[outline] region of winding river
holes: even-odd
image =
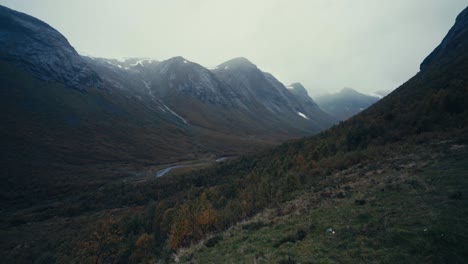
[[[172,170],[178,168],[188,167],[197,166],[201,164],[188,164],[186,165],[178,165],[169,167],[156,171],[155,174],[156,177],[161,177],[165,175],[171,171]],[[219,163],[223,162],[229,159],[231,157],[222,157],[215,160],[214,161],[214,162]]]

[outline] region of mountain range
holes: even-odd
[[[149,60],[141,60],[133,59],[133,65],[127,59],[121,64],[114,60],[98,58],[85,57],[88,63],[102,76],[107,80],[116,82],[116,74],[121,78],[116,86],[129,88],[136,86],[148,96],[165,104],[161,108],[173,113],[186,123],[209,132],[232,134],[269,135],[275,137],[284,137],[317,132],[331,126],[336,121],[318,108],[305,110],[299,99],[289,92],[282,83],[277,80],[270,74],[263,72],[245,58],[237,58],[224,63],[210,70],[198,64],[181,57],[176,57],[160,62]]]
[[[2,177],[7,183],[2,185],[2,192],[8,201],[24,194],[17,189],[26,182],[27,190],[44,190],[44,183],[53,185],[49,193],[59,193],[70,188],[70,179],[80,178],[79,182],[88,182],[87,177],[91,177],[96,184],[104,182],[82,170],[84,163],[89,168],[101,168],[102,163],[115,163],[114,167],[124,171],[129,167],[164,164],[213,156],[236,155],[253,152],[286,140],[314,134],[332,126],[337,120],[316,106],[310,107],[308,99],[298,98],[271,74],[264,72],[245,58],[237,58],[221,64],[213,69],[207,69],[198,64],[178,56],[164,61],[135,58],[121,60],[105,59],[79,55],[64,36],[44,22],[22,13],[0,6],[0,55],[1,111],[2,129],[1,163],[6,169]],[[42,178],[44,174],[48,175],[47,182]],[[73,171],[65,176],[62,171]]]
[[[5,263],[115,263],[227,262],[304,263],[311,260],[320,263],[395,262],[416,263],[461,263],[466,259],[467,211],[466,194],[468,112],[468,8],[458,16],[455,24],[441,43],[422,63],[418,74],[378,102],[345,88],[337,97],[358,98],[349,102],[343,100],[338,110],[329,100],[310,97],[300,82],[286,86],[245,58],[236,58],[209,69],[181,57],[160,61],[142,58],[118,60],[79,55],[61,34],[42,21],[0,6],[0,61],[1,173],[0,249]],[[204,162],[222,157],[241,156],[228,161],[159,178],[154,176],[154,168],[192,160]]]

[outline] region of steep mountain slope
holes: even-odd
[[[374,91],[371,95],[375,96],[376,97],[382,98],[386,96],[392,92],[392,90],[380,90],[378,91]]]
[[[212,70],[215,75],[221,80],[231,86],[238,95],[238,97],[249,103],[244,104],[250,107],[249,111],[254,113],[258,116],[267,117],[271,116],[272,119],[277,119],[276,123],[280,122],[279,125],[283,124],[282,127],[291,127],[291,129],[296,129],[305,127],[314,131],[318,131],[329,127],[333,124],[333,120],[325,119],[322,111],[314,109],[305,108],[297,98],[280,82],[271,74],[263,72],[252,63],[244,58],[236,58],[221,64]]]
[[[200,65],[189,61],[181,57],[176,57],[165,61],[161,62],[153,75],[150,85],[153,93],[175,111],[195,125],[209,128],[214,130],[228,127],[231,129],[236,125],[225,119],[230,117],[229,110],[237,108],[237,99],[230,89],[213,76],[211,72]]]
[[[415,148],[408,153],[393,150],[385,152],[385,156],[364,161],[339,171],[330,170],[328,177],[316,177],[314,186],[299,194],[292,200],[272,206],[249,219],[233,226],[226,232],[214,234],[204,241],[184,250],[180,250],[177,258],[180,263],[205,263],[209,262],[246,263],[252,262],[263,263],[355,263],[464,263],[466,257],[465,248],[468,229],[464,220],[468,213],[467,200],[462,198],[468,190],[468,180],[465,175],[468,171],[468,146],[453,148],[454,142],[438,142]]]
[[[36,77],[44,81],[61,82],[68,86],[81,89],[100,86],[99,78],[81,59],[77,53],[60,33],[45,23],[37,19],[22,13],[0,6],[0,59],[4,62],[12,63],[17,66],[26,69]]]
[[[309,96],[307,91],[303,85],[299,83],[293,83],[286,87],[291,91],[291,93],[295,95],[297,99],[301,104],[304,109],[308,112],[315,113],[314,115],[316,119],[321,120],[321,122],[325,123],[329,122],[338,123],[338,120],[322,110],[314,100]]]
[[[326,94],[316,97],[316,101],[319,106],[326,112],[337,118],[339,121],[345,120],[354,115],[362,111],[370,106],[379,100],[379,97],[370,96],[358,92],[350,88],[343,88],[340,92],[331,94]]]
[[[14,200],[24,196],[35,201],[46,197],[50,198],[85,185],[89,187],[102,184],[108,177],[122,177],[122,172],[107,173],[104,163],[115,163],[115,168],[148,164],[172,162],[184,158],[194,158],[190,151],[194,149],[191,135],[186,129],[165,116],[155,103],[145,98],[141,100],[130,100],[126,93],[98,75],[76,52],[62,35],[43,22],[21,13],[0,6],[0,75],[1,145],[0,152],[3,171],[1,178],[3,183],[1,187],[2,202]]]
[[[120,62],[115,60],[88,58],[89,63],[98,67],[97,71],[111,80],[128,79],[127,83],[136,83],[139,87],[143,83],[148,89],[150,95],[157,98],[186,120],[191,125],[218,132],[241,135],[258,136],[265,138],[288,138],[300,135],[307,135],[329,127],[334,123],[334,119],[316,107],[309,107],[291,94],[284,86],[270,74],[263,72],[245,58],[237,58],[224,63],[213,69],[209,70],[182,57],[175,57],[162,62],[156,62],[140,60],[129,65],[126,61]],[[109,70],[120,73],[110,75]]]
[[[128,58],[120,60],[100,58],[87,56],[82,56],[89,66],[98,73],[100,77],[104,79],[115,87],[129,92],[129,96],[145,95],[146,96],[148,92],[148,84],[159,62],[151,59],[137,58]],[[138,94],[131,94],[136,92]]]
[[[438,47],[422,62],[420,68],[422,72],[432,66],[433,67],[442,67],[452,63],[452,60],[457,58],[461,53],[467,52],[468,46],[468,41],[466,36],[468,29],[468,11],[464,10],[457,18],[455,25],[451,28],[447,35],[442,41]]]
[[[223,141],[222,148],[226,149],[227,143],[233,140],[231,149],[247,138],[257,139],[257,144],[270,144],[282,140],[311,134],[333,125],[333,118],[325,114],[319,109],[307,107],[270,74],[264,73],[246,59],[240,58],[224,63],[211,71],[182,57],[176,57],[160,62],[146,61],[142,60],[129,64],[125,61],[102,59],[87,57],[86,59],[103,78],[119,87],[132,87],[133,95],[151,97],[163,104],[162,108],[177,115],[198,137],[198,143],[213,150],[221,148],[215,144]],[[137,95],[135,91],[144,92]],[[228,141],[226,136],[231,137]]]

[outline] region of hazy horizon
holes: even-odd
[[[0,4],[38,18],[60,31],[80,53],[105,58],[145,57],[163,60],[180,55],[207,68],[236,57],[246,57],[264,71],[270,72],[286,85],[300,81],[312,95],[336,91],[348,86],[365,94],[381,90],[393,90],[417,73],[421,62],[440,42],[454,23],[456,16],[467,6],[463,1],[451,0],[380,1],[364,0],[349,2],[334,0],[295,1],[261,0],[254,3],[244,0],[233,2],[210,0],[153,1],[143,0],[137,2],[104,0],[97,2],[86,0],[72,3],[56,0],[0,0]]]

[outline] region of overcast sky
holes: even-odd
[[[304,84],[312,95],[328,91],[335,91],[347,86],[368,93],[379,90],[394,89],[419,71],[419,64],[439,43],[453,24],[457,15],[468,5],[468,0],[247,0],[41,0],[0,0],[3,5],[34,16],[46,22],[61,32],[79,52],[105,58],[136,57],[148,57],[162,60],[179,55],[205,66],[214,66],[234,57],[246,57],[260,68],[273,74],[286,85],[298,81]]]

